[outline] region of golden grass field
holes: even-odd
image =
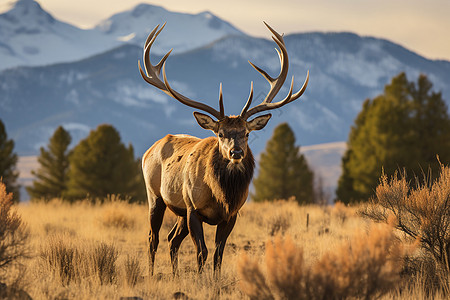
[[[264,264],[264,258],[267,247],[266,241],[274,240],[276,236],[289,236],[297,249],[301,249],[305,264],[312,264],[325,255],[336,254],[341,245],[350,241],[360,240],[362,245],[367,244],[363,236],[354,238],[356,233],[369,230],[372,222],[357,215],[358,207],[332,206],[300,206],[291,201],[279,201],[271,203],[246,203],[241,211],[234,229],[228,240],[225,250],[221,277],[217,280],[213,277],[212,266],[215,227],[204,225],[205,236],[209,254],[205,271],[200,275],[196,273],[197,266],[193,244],[188,236],[182,244],[179,253],[179,276],[172,275],[166,236],[175,222],[175,216],[167,209],[160,235],[160,243],[156,259],[154,277],[147,277],[147,239],[148,231],[147,206],[127,203],[114,200],[103,204],[93,204],[86,202],[70,204],[57,200],[46,203],[21,203],[15,208],[30,231],[29,243],[30,259],[25,260],[26,271],[19,284],[34,299],[119,299],[123,297],[138,297],[142,299],[249,299],[249,293],[244,293],[246,286],[238,271],[246,268],[250,262]],[[398,284],[381,298],[385,299],[426,299],[422,287],[426,284],[419,278],[413,286],[407,286],[398,279]],[[55,256],[55,249],[74,249],[64,262],[60,261],[52,265],[50,258]],[[103,256],[102,270],[106,277],[97,276],[96,270],[89,270],[93,257]],[[432,299],[445,298],[438,293]],[[290,262],[289,253],[283,257]],[[307,227],[307,215],[310,221]],[[114,263],[108,263],[108,257]]]

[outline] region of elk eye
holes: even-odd
[[[221,133],[218,134],[219,138],[223,138],[223,134]]]

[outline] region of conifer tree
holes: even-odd
[[[71,135],[60,125],[55,131],[52,137],[50,138],[47,150],[42,147],[40,149],[40,155],[37,159],[41,167],[37,170],[32,172],[36,179],[33,182],[32,186],[27,187],[27,191],[31,197],[31,198],[36,200],[43,199],[49,200],[49,199],[61,197],[66,192],[67,188],[69,161],[69,153],[68,148],[71,142]]]
[[[7,133],[4,124],[0,119],[0,177],[5,185],[7,193],[13,193],[13,201],[18,202],[20,198],[19,190],[19,186],[16,182],[19,175],[19,173],[16,168],[17,163],[18,159],[17,154],[13,153],[14,147],[14,140],[8,140]]]
[[[295,146],[295,136],[291,129],[286,122],[277,126],[274,131],[273,135],[267,144],[265,151],[261,154],[258,175],[254,182],[255,193],[251,196],[254,201],[259,201],[281,199],[288,199],[293,196],[300,203],[310,203],[314,201],[313,173],[309,168],[304,155],[300,154],[298,146]]]
[[[339,181],[336,193],[339,200],[345,203],[367,201],[374,192],[383,171],[389,177],[399,170],[408,172],[410,181],[415,176],[420,176],[430,168],[432,174],[438,174],[439,166],[438,155],[441,162],[447,165],[450,161],[450,118],[447,107],[440,93],[432,92],[432,85],[425,75],[421,75],[416,83],[407,81],[406,74],[402,73],[392,79],[391,83],[385,86],[384,93],[372,100],[368,99],[364,102],[363,109],[357,117],[349,135],[348,148],[342,160],[342,166],[343,172]]]
[[[134,159],[134,150],[130,144],[127,148],[122,142],[119,134],[113,126],[107,124],[98,126],[96,130],[92,130],[87,138],[81,141],[74,149],[69,159],[70,163],[68,190],[66,196],[71,200],[87,198],[92,199],[104,199],[107,195],[117,194],[126,197],[133,197],[132,200],[142,200],[145,193],[139,162]]]

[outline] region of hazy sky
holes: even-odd
[[[289,33],[312,31],[349,31],[364,35],[368,35],[388,39],[431,59],[443,59],[450,60],[450,0],[287,0],[222,0],[218,1],[206,0],[197,0],[193,1],[179,0],[150,1],[144,0],[37,0],[42,6],[60,20],[85,28],[93,27],[100,21],[109,17],[113,14],[125,10],[130,9],[136,5],[143,2],[162,6],[171,11],[195,13],[207,10],[221,18],[230,22],[241,30],[251,35],[269,37],[266,29],[261,22],[265,20],[280,32]],[[12,1],[10,0],[0,0],[1,5]]]

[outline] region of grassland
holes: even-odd
[[[174,277],[171,271],[168,246],[165,238],[175,222],[175,216],[168,210],[160,233],[161,240],[156,259],[155,276],[147,277],[147,238],[148,230],[147,209],[146,205],[128,204],[114,199],[101,205],[84,202],[69,204],[56,200],[46,203],[26,203],[18,205],[17,210],[30,231],[29,246],[30,259],[25,260],[26,271],[20,281],[20,285],[35,299],[119,299],[123,297],[138,297],[144,299],[249,299],[248,294],[243,291],[238,262],[243,263],[243,253],[254,262],[263,264],[267,248],[266,241],[274,240],[276,236],[289,236],[297,248],[302,250],[302,256],[305,264],[313,264],[329,253],[333,253],[343,244],[355,239],[355,232],[366,231],[371,227],[372,222],[357,215],[357,207],[350,208],[342,205],[331,206],[298,206],[295,202],[283,201],[271,203],[247,203],[240,212],[236,226],[229,239],[225,251],[221,279],[215,279],[212,270],[212,255],[214,248],[214,227],[204,225],[207,246],[210,251],[205,272],[199,275],[196,271],[195,250],[189,236],[182,244],[179,255],[179,275]],[[413,285],[406,285],[399,279],[396,286],[383,296],[384,299],[422,299],[426,297],[423,287],[426,283],[418,277]],[[432,296],[438,299],[445,298],[438,293]]]

